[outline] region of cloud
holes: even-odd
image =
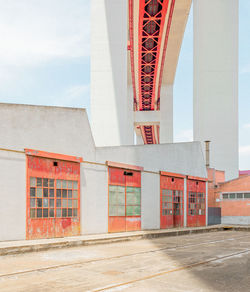
[[[240,146],[239,151],[240,155],[243,156],[243,155],[246,156],[250,156],[250,145],[245,145],[247,146]]]
[[[54,105],[70,107],[74,106],[75,107],[89,107],[90,93],[90,85],[88,84],[81,84],[79,85],[74,85],[69,87],[65,89],[63,93],[59,96],[51,98],[51,100],[55,101],[53,103]]]
[[[189,142],[193,141],[193,130],[191,129],[185,129],[187,130],[183,130],[178,133],[177,134],[175,137],[175,142]]]
[[[0,52],[0,61],[2,65],[21,66],[32,66],[60,58],[76,58],[89,56],[89,51],[90,27],[89,23],[90,7],[88,0],[76,0],[72,1],[64,0],[45,0],[41,1],[19,0],[14,0],[8,1],[4,0],[0,0],[1,7],[0,14],[0,37],[1,41]]]
[[[243,128],[248,129],[250,129],[250,124],[245,124],[244,123]]]

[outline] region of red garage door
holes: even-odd
[[[190,227],[194,227],[205,226],[206,224],[206,181],[189,177],[187,183],[188,200],[187,201],[187,226]]]
[[[109,167],[109,221],[108,228],[109,232],[118,232],[140,230],[141,228],[141,172],[133,170]]]
[[[160,205],[161,203],[161,229],[177,227],[183,226],[184,220],[184,211],[183,207],[184,197],[184,176],[178,174],[174,174],[163,172],[161,172],[160,184],[161,194]]]
[[[80,158],[31,150],[26,150],[27,158],[27,208],[26,235],[27,239],[49,238],[80,235]]]

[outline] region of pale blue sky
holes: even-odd
[[[1,41],[0,48],[0,102],[81,107],[89,109],[90,99],[89,83],[90,79],[90,48],[89,44],[90,38],[90,0],[0,0],[0,37]],[[240,0],[240,38],[239,73],[240,146],[240,169],[250,169],[250,29],[250,0]],[[174,93],[174,113],[175,141],[190,141],[192,137],[192,95],[193,85],[192,74],[193,67],[192,43],[193,39],[192,28],[192,15],[190,15],[181,52],[176,78]]]

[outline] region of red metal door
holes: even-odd
[[[184,182],[184,176],[176,174],[176,177],[167,173],[161,172],[160,184],[161,194],[160,202],[161,206],[161,221],[160,225],[161,229],[177,227],[183,226],[184,219],[183,216],[184,211],[183,208],[183,204]]]
[[[109,167],[109,221],[108,228],[109,232],[119,232],[139,230],[141,229],[141,171],[125,170],[125,169]]]
[[[187,213],[187,226],[190,227],[194,227],[205,226],[206,224],[206,182],[204,181],[192,179],[188,179],[187,184],[187,190],[188,194],[187,207],[188,212]]]
[[[29,239],[48,238],[69,236],[80,235],[80,163],[76,162],[32,156],[28,155],[27,158],[27,209],[26,232],[26,238]]]

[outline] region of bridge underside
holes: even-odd
[[[141,135],[142,139],[145,144],[155,144],[167,142],[171,142],[172,132],[168,127],[172,128],[172,118],[166,119],[166,114],[172,115],[173,111],[171,97],[166,109],[161,107],[161,98],[168,98],[162,90],[163,86],[173,86],[175,75],[181,45],[186,24],[191,4],[191,0],[142,0],[144,1],[129,0],[129,34],[128,49],[130,50],[128,72],[128,81],[133,88],[134,104],[134,112],[143,111],[146,117],[148,112],[159,112],[159,118],[153,121],[144,117],[144,122],[136,120],[137,115],[135,114],[134,126],[137,135]],[[167,121],[171,124],[164,127]],[[170,133],[163,133],[168,130]]]

